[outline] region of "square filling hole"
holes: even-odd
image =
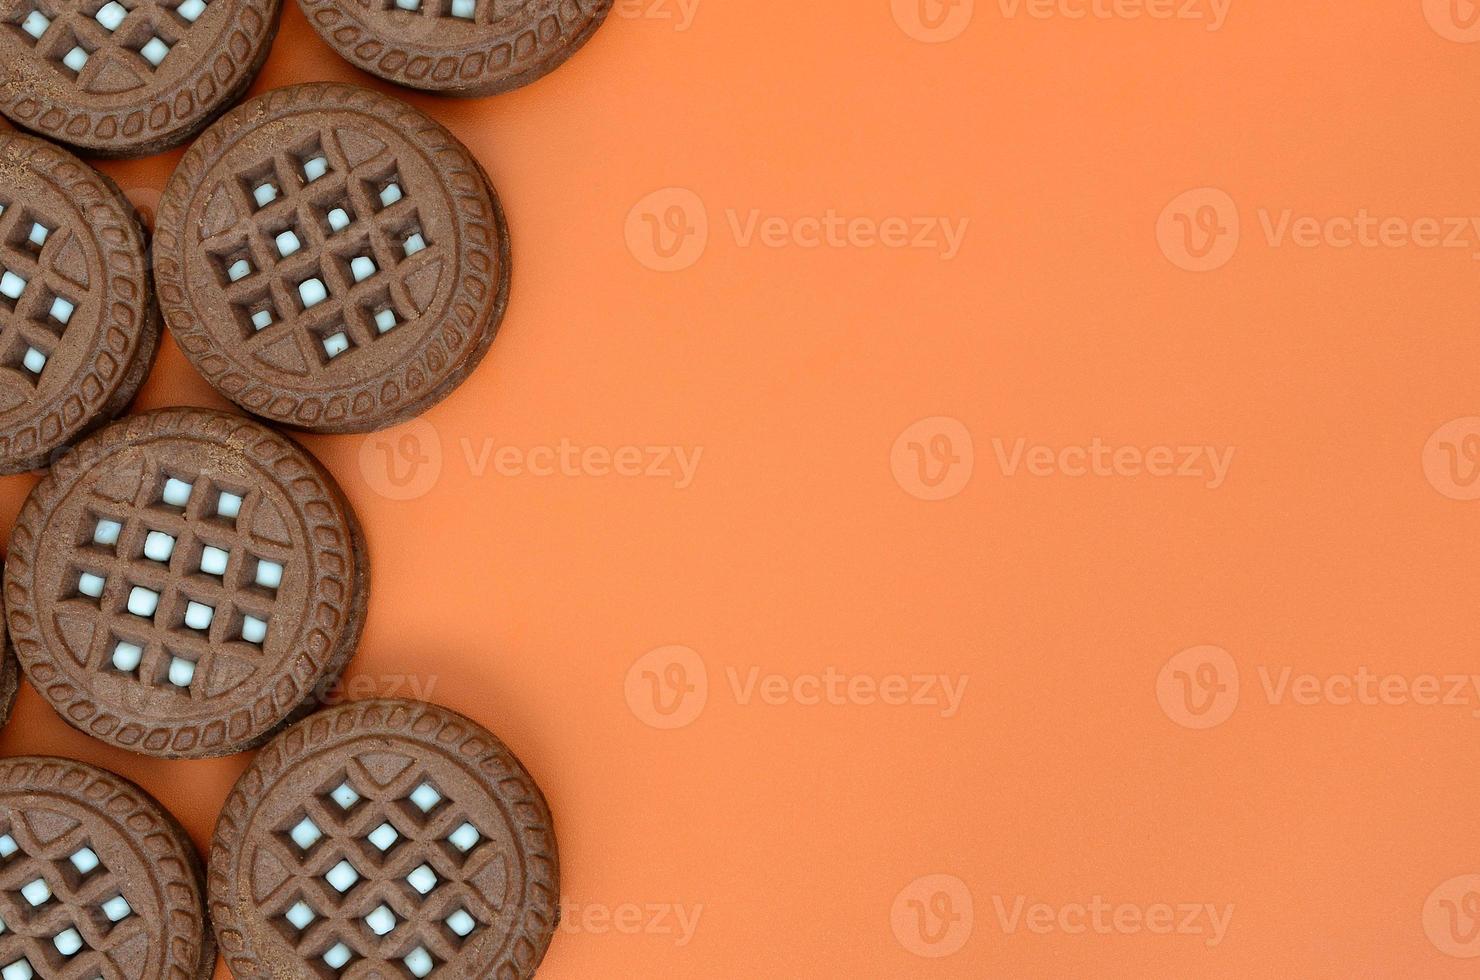
[[[211,254],[212,263],[215,267],[219,283],[223,286],[228,286],[248,278],[257,271],[254,260],[247,242],[243,241],[223,252]]]
[[[362,300],[357,304],[356,314],[365,328],[368,335],[372,337],[382,336],[390,332],[405,321],[396,308],[388,287],[383,287],[375,290],[368,299]]]
[[[188,694],[197,677],[197,662],[189,657],[167,650],[166,655],[159,667],[158,676],[154,678],[154,686],[182,694]]]
[[[39,324],[55,335],[61,336],[71,321],[76,311],[76,303],[71,300],[48,289],[40,305],[41,313],[37,318]]]
[[[49,359],[47,354],[16,335],[5,348],[3,356],[0,356],[0,363],[16,372],[25,380],[34,385],[38,382]]]
[[[128,9],[116,0],[109,0],[93,14],[94,20],[106,31],[110,33],[115,32],[123,23],[129,13]]]
[[[344,326],[330,326],[313,331],[322,364],[327,364],[342,356],[356,346]]]
[[[270,160],[246,172],[239,178],[244,191],[257,210],[267,207],[281,198],[283,194],[273,162]]]
[[[110,640],[110,651],[107,669],[137,679],[144,654],[144,645],[115,635]]]
[[[234,310],[240,331],[244,338],[248,338],[279,321],[276,308],[270,295],[265,293],[258,298],[245,304],[235,304]]]
[[[157,503],[175,513],[184,513],[195,488],[191,479],[165,475],[159,486],[157,494]]]
[[[234,525],[241,511],[245,498],[245,493],[223,488],[217,488],[214,501],[209,509],[210,513]]]
[[[32,8],[16,24],[22,33],[33,45],[43,37],[51,25],[52,21],[45,13],[38,9]]]
[[[401,176],[393,165],[389,172],[380,177],[366,181],[366,189],[369,195],[377,204],[378,209],[382,211],[402,201],[407,195]]]
[[[329,300],[331,295],[321,272],[316,270],[295,283],[295,290],[301,310],[307,311]]]
[[[291,153],[298,174],[304,185],[312,184],[330,171],[330,165],[319,138],[316,134],[308,140],[294,147]]]
[[[355,223],[357,216],[353,206],[347,196],[341,195],[315,209],[325,237],[330,238],[343,232]]]
[[[171,49],[170,44],[156,34],[151,34],[137,50],[141,58],[153,69],[157,69],[163,62]]]
[[[192,24],[203,15],[207,7],[207,0],[182,0],[174,9],[175,15],[188,24]]]

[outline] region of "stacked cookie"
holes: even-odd
[[[311,84],[271,91],[232,109],[264,62],[278,27],[277,0],[23,0],[0,16],[0,113],[39,136],[0,133],[0,473],[47,469],[20,511],[6,556],[0,658],[0,725],[10,715],[20,671],[70,725],[117,748],[171,760],[260,750],[227,801],[204,869],[180,825],[138,786],[81,762],[35,757],[0,759],[0,980],[60,977],[209,978],[218,945],[235,977],[531,977],[548,947],[558,916],[558,860],[549,810],[534,780],[497,737],[466,717],[426,703],[384,699],[319,710],[319,699],[355,655],[370,595],[365,533],[332,475],[276,426],[323,433],[366,432],[409,420],[451,393],[487,353],[506,309],[510,278],[509,232],[495,190],[477,159],[444,128],[404,102],[350,85]],[[604,21],[612,0],[387,0],[299,0],[317,31],[349,61],[394,83],[448,94],[488,94],[526,84],[566,60]],[[163,323],[210,384],[253,417],[188,407],[123,416],[150,370]],[[113,182],[41,136],[97,156],[140,156],[194,139],[160,200],[153,242]]]

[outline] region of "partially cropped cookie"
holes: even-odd
[[[95,156],[133,157],[162,152],[187,140],[243,95],[268,55],[278,24],[281,0],[0,0],[0,111],[15,124]]]
[[[392,82],[409,87],[449,95],[478,96],[507,91],[536,80],[565,62],[596,32],[610,12],[614,0],[390,0],[369,4],[354,0],[298,0],[317,32],[347,60],[364,70]]]
[[[211,916],[228,965],[238,980],[292,977],[345,978],[530,978],[544,955],[558,920],[558,854],[546,800],[526,770],[496,736],[456,712],[419,702],[384,700],[349,704],[311,716],[266,745],[228,798],[211,847],[208,879]]]
[[[45,467],[60,450],[124,410],[145,380],[157,349],[161,325],[149,278],[145,237],[133,209],[111,180],[63,150],[34,137],[0,132],[0,474]]]
[[[319,432],[364,432],[403,422],[441,399],[468,376],[485,354],[506,309],[509,285],[509,238],[497,198],[481,166],[449,132],[410,105],[362,88],[314,83],[271,91],[235,109],[206,131],[181,161],[159,204],[155,241],[156,281],[166,322],[189,358],[220,392],[247,410],[273,422]]]
[[[213,411],[175,407],[129,417],[84,440],[42,479],[24,505],[13,530],[6,564],[5,601],[12,638],[22,669],[41,695],[74,727],[121,748],[160,757],[216,757],[253,747],[314,702],[350,659],[363,626],[368,592],[368,560],[355,516],[330,475],[295,442],[246,418]]]
[[[199,859],[184,829],[146,792],[123,778],[80,762],[54,758],[20,757],[0,760],[0,945],[0,977],[10,980],[41,978],[113,978],[133,980],[208,980],[215,968],[215,948],[205,915],[203,878]]]

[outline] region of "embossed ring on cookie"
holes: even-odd
[[[300,6],[321,37],[344,58],[365,71],[402,86],[456,96],[492,95],[531,83],[561,65],[592,37],[610,13],[614,0],[347,0],[299,0]]]
[[[211,126],[183,157],[159,203],[154,245],[155,279],[166,323],[189,358],[218,390],[248,411],[277,423],[318,432],[364,432],[403,422],[446,396],[469,375],[487,351],[508,303],[510,252],[504,216],[486,174],[467,149],[440,125],[401,101],[351,85],[309,84],[274,90],[245,103]]]
[[[278,29],[281,0],[0,0],[0,112],[17,125],[95,156],[136,157],[161,152],[185,142],[244,94],[265,60]]]
[[[491,978],[525,980],[534,975],[558,923],[560,867],[549,807],[531,776],[497,737],[463,715],[429,704],[401,699],[349,703],[308,717],[265,746],[226,801],[210,850],[208,889],[210,914],[227,962],[237,980],[289,977],[356,978]]]
[[[159,758],[218,757],[253,747],[315,704],[353,654],[366,614],[369,562],[356,518],[329,473],[293,441],[247,418],[213,411],[175,407],[124,418],[83,441],[41,480],[23,506],[11,535],[4,586],[11,637],[22,669],[35,688],[71,725],[110,744]]]
[[[0,976],[16,980],[105,977],[135,980],[209,980],[215,968],[215,945],[207,924],[201,863],[186,832],[148,793],[121,777],[86,764],[58,758],[14,757],[0,760],[0,956]]]
[[[67,152],[41,140],[16,133],[0,133],[0,474],[41,468],[70,443],[123,411],[136,395],[152,364],[161,328],[147,269],[145,240],[133,208],[111,181]]]

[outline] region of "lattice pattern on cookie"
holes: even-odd
[[[405,282],[428,262],[438,261],[438,247],[425,233],[417,203],[388,148],[352,166],[334,131],[325,131],[300,141],[241,173],[226,189],[239,218],[233,226],[206,239],[203,243],[250,351],[262,351],[291,334],[305,363],[314,372],[373,343],[419,313]]]
[[[0,199],[0,384],[18,387],[24,395],[34,389],[44,374],[87,288],[67,277],[56,266],[56,258],[72,233],[63,223],[46,215],[32,205]]]
[[[4,27],[34,49],[38,55],[84,91],[103,93],[126,91],[145,84],[206,11],[209,0],[23,0],[7,18]]]
[[[126,895],[129,885],[107,868],[93,848],[82,823],[60,836],[42,843],[29,831],[24,821],[0,817],[0,980],[29,980],[33,978],[123,978],[127,975],[113,954],[137,943],[142,932],[147,940],[148,927],[136,914]]]
[[[151,460],[131,505],[97,495],[90,498],[77,531],[78,552],[59,586],[61,603],[93,618],[96,626],[88,659],[88,669],[127,675],[148,686],[203,700],[219,692],[212,683],[213,671],[239,679],[244,672],[226,668],[246,663],[248,673],[255,670],[272,624],[274,609],[286,566],[294,560],[294,550],[250,533],[255,510],[262,501],[262,492],[243,485],[217,482],[174,466],[163,467]],[[236,665],[217,663],[219,657],[234,660]]]
[[[310,966],[324,977],[337,977],[362,959],[391,966],[417,978],[432,976],[498,916],[499,910],[481,890],[465,880],[465,870],[487,839],[474,822],[482,818],[446,795],[420,768],[412,765],[388,785],[380,785],[355,761],[320,787],[263,843],[292,875],[261,903],[262,912]]]

